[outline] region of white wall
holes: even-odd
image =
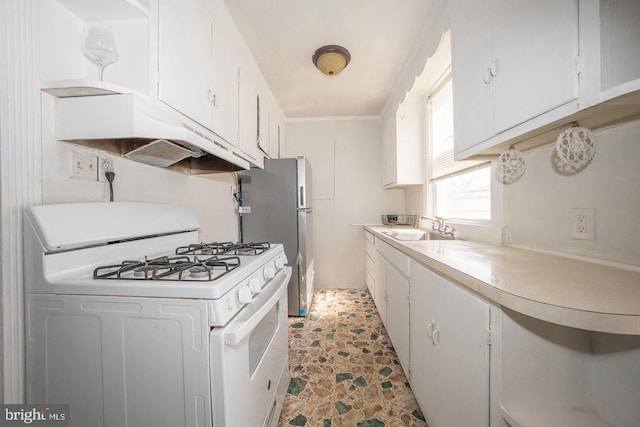
[[[380,223],[380,214],[391,212],[402,212],[404,204],[404,194],[402,190],[381,190],[380,123],[377,118],[352,118],[348,119],[322,119],[287,122],[285,157],[307,156],[313,169],[314,246],[315,280],[316,288],[339,288],[364,287],[364,243],[362,227],[357,224]]]
[[[526,152],[524,156],[527,168],[525,175],[518,182],[505,187],[505,208],[507,225],[511,231],[511,243],[527,247],[562,252],[640,266],[640,145],[638,141],[640,134],[640,120],[594,132],[597,139],[597,149],[595,157],[585,170],[574,176],[561,176],[552,171],[550,159],[554,148],[554,144]],[[595,241],[577,240],[571,238],[571,208],[595,208]]]

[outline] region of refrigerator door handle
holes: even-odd
[[[299,188],[299,203],[301,207],[303,207],[305,206],[304,199],[304,188],[305,187],[301,186]]]

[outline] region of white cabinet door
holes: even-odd
[[[239,106],[238,75],[239,71],[238,62],[234,55],[233,48],[233,42],[231,34],[227,27],[229,23],[221,21],[214,21],[213,34],[213,92],[215,97],[213,101],[213,114],[212,118],[213,130],[221,137],[229,143],[237,147],[239,123],[238,124]]]
[[[386,268],[387,304],[387,321],[386,328],[401,365],[407,377],[410,375],[409,368],[409,280],[392,265],[387,264]]]
[[[489,70],[492,64],[490,15],[489,0],[450,1],[452,19],[451,20],[453,93],[454,99],[454,137],[456,152],[470,147],[493,136],[494,132],[493,104]]]
[[[270,155],[270,134],[269,125],[270,109],[264,97],[258,94],[258,128],[257,132],[258,136],[257,144],[259,149],[266,155]]]
[[[280,134],[281,130],[280,127],[279,115],[272,111],[269,118],[269,154],[271,158],[279,158],[280,148]]]
[[[387,120],[382,125],[381,153],[382,185],[385,186],[395,184],[396,180],[396,153],[395,149],[396,139],[395,115]]]
[[[411,297],[410,331],[411,387],[415,397],[423,413],[431,424],[431,413],[435,411],[439,401],[439,391],[440,387],[437,382],[441,380],[438,373],[438,366],[437,349],[433,343],[432,338],[436,322],[435,317],[438,303],[435,287],[431,280],[427,269],[412,262],[411,267],[410,291]]]
[[[463,158],[476,152],[467,151],[485,140],[484,150],[501,141],[487,141],[501,133],[561,107],[577,99],[579,94],[577,62],[579,49],[578,26],[578,0],[544,0],[533,2],[526,0],[450,0],[451,12],[455,142],[456,157]]]
[[[247,74],[241,71],[240,76],[239,90],[240,96],[239,132],[239,143],[238,148],[252,160],[258,160],[258,147],[257,143],[258,137],[258,94]]]
[[[374,297],[375,293],[375,248],[374,244],[375,240],[374,235],[366,231],[364,231],[365,243],[365,252],[364,256],[365,260],[365,282],[371,296]]]
[[[490,327],[489,304],[417,263],[411,262],[411,337],[412,389],[429,425],[438,426],[489,426],[489,363],[490,349],[486,338]]]
[[[395,114],[384,122],[382,128],[382,167],[383,187],[400,187],[423,184],[423,171],[422,164],[424,136],[422,124],[426,118],[422,99],[412,98],[399,106]]]
[[[578,0],[538,0],[534,2],[527,0],[493,0],[493,55],[495,74],[494,107],[495,133],[501,132],[578,98],[578,76],[576,72],[576,63],[578,56]]]
[[[601,0],[599,6],[601,29],[600,39],[601,61],[601,87],[602,93],[601,100],[606,100],[616,96],[640,89],[640,42],[640,2],[636,0]]]
[[[160,80],[158,88],[159,99],[204,126],[211,127],[210,83],[212,76],[212,22],[203,6],[196,0],[162,0],[159,4],[159,70]]]
[[[387,326],[387,292],[386,269],[386,260],[377,250],[375,253],[375,265],[374,267],[375,271],[374,278],[375,282],[374,297],[374,301],[379,314],[385,327]]]

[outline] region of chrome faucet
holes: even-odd
[[[432,230],[437,232],[443,235],[454,237],[455,228],[450,225],[446,223],[446,219],[442,217],[438,217],[434,218],[427,216],[421,216],[420,219],[425,219],[429,220],[433,222],[432,226]]]

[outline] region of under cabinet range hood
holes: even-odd
[[[114,93],[102,95],[61,97],[57,99],[56,126],[56,136],[58,140],[70,142],[121,155],[131,160],[160,167],[165,167],[189,174],[203,174],[219,172],[230,172],[249,169],[249,163],[237,155],[226,142],[218,140],[217,136],[211,132],[187,122],[175,111],[138,93]]]

